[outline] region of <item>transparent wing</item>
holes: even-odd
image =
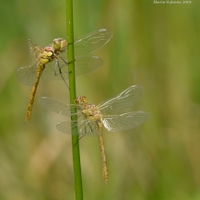
[[[71,121],[69,117],[68,121],[58,122],[56,125],[57,130],[63,133],[68,134],[72,134],[71,128],[73,127],[74,128],[78,126],[76,125],[72,122]]]
[[[90,33],[79,38],[74,42],[75,50],[75,57],[76,57],[88,54],[102,47],[109,42],[112,37],[112,32],[107,30],[108,29],[103,28],[98,30],[97,30]]]
[[[82,136],[88,135],[91,136],[97,136],[98,134],[98,127],[96,123],[94,121],[90,120],[87,119],[83,116],[85,118],[84,121],[81,117],[78,119],[78,123],[79,135]]]
[[[86,135],[93,136],[97,136],[97,128],[98,128],[95,122],[94,121],[86,120],[88,119],[83,120],[82,117],[79,117],[78,122],[77,124],[68,120],[69,121],[58,122],[56,125],[57,130],[63,133],[72,134],[71,128],[77,128],[78,126],[78,133],[80,137],[82,137]]]
[[[28,41],[29,51],[32,63],[31,65],[18,68],[17,71],[17,77],[20,82],[25,85],[29,85],[31,86],[35,83],[36,79],[36,68],[39,63],[37,60],[37,59],[42,51],[42,48],[38,46],[37,46],[29,39]]]
[[[76,76],[79,76],[91,73],[95,71],[100,68],[103,64],[103,63],[102,59],[97,56],[93,56],[87,55],[89,56],[85,56],[76,58],[75,67],[76,72]]]
[[[75,62],[75,71],[76,77],[88,74],[93,72],[100,68],[103,64],[103,63],[102,59],[97,56],[87,55],[89,56],[78,57]],[[47,64],[46,63],[46,68],[44,71],[43,77],[48,80],[53,80],[58,79],[59,81],[62,77],[59,75],[62,74],[65,80],[68,80],[68,72],[69,74],[67,62],[63,59],[59,59],[55,62],[51,62]]]
[[[60,73],[63,74],[65,74],[65,78],[67,81],[68,77],[68,68],[65,63],[61,60],[59,60],[59,66],[61,66],[59,69],[57,61],[58,60],[54,60],[49,62],[45,65],[45,68],[42,74],[42,79],[47,80],[61,80],[62,78],[61,79]],[[26,67],[22,67],[17,70],[17,77],[20,81],[21,82],[26,85],[33,85],[35,82],[36,72],[36,68],[38,67],[28,66]],[[39,62],[38,64],[40,64]],[[59,71],[60,70],[62,71]]]
[[[104,127],[109,131],[114,132],[118,132],[131,129],[136,127],[140,125],[146,121],[150,118],[150,114],[142,111],[139,111],[135,112],[131,112],[118,115],[109,115],[104,117],[102,121],[103,121]]]
[[[42,78],[45,80],[59,80],[61,79],[59,75],[55,73],[57,73],[57,69],[56,71],[57,67],[56,60],[52,60],[54,61],[51,61],[45,65],[45,69],[42,75]]]
[[[17,69],[17,77],[20,82],[25,85],[29,85],[31,86],[35,83],[36,79],[36,71],[37,63],[34,63],[33,65],[21,67]]]
[[[43,51],[42,47],[38,46],[37,46],[33,43],[31,39],[28,39],[29,53],[32,60],[32,62],[36,62],[34,61],[37,60],[37,59],[42,51]]]
[[[113,98],[103,102],[98,105],[99,108],[102,114],[114,114],[122,112],[124,112],[124,110],[134,105],[140,97],[143,91],[143,89],[142,87],[137,85],[133,85],[125,90],[117,96]]]
[[[55,99],[46,97],[41,97],[39,100],[40,105],[41,105],[45,108],[49,110],[65,116],[70,116],[71,114],[71,109],[72,109],[76,108],[79,109],[77,105],[71,104],[66,104],[65,102],[59,101]],[[79,110],[74,114],[79,114],[80,112]]]

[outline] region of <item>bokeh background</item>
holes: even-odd
[[[134,130],[118,133],[110,133],[104,130],[104,138],[109,170],[109,182],[106,186],[101,176],[101,161],[97,137],[85,137],[80,140],[84,200],[134,200],[178,200],[200,200],[200,14],[199,10],[200,2],[193,0],[187,2],[180,0],[181,4],[163,4],[152,1],[118,0],[84,0],[74,0],[74,21],[75,37],[81,36],[97,29],[104,27],[112,31],[114,35],[111,41],[101,49],[94,53],[104,60],[104,66],[94,73],[77,79],[77,94],[87,96],[93,103],[97,104],[104,100],[115,96],[128,87],[135,84],[143,86],[144,90],[143,96],[133,109],[149,112],[152,116],[147,122]],[[75,199],[74,191],[71,136],[58,132],[55,127],[56,122],[64,120],[64,117],[46,110],[38,104],[38,99],[42,96],[48,96],[62,100],[68,101],[69,96],[67,88],[62,82],[41,80],[36,97],[32,117],[29,123],[24,122],[26,109],[31,87],[22,85],[16,78],[16,71],[18,67],[27,65],[30,61],[27,42],[28,38],[32,39],[35,43],[43,47],[51,43],[53,38],[60,37],[66,38],[66,14],[64,0],[5,1],[1,0],[0,13],[0,144],[0,200],[54,200]]]

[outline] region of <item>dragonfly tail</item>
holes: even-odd
[[[40,79],[40,78],[45,67],[45,65],[39,64],[37,67],[36,77],[36,81],[32,88],[29,100],[28,106],[27,108],[25,121],[28,122],[30,119],[32,111],[32,109],[35,97],[37,89]]]
[[[102,164],[102,175],[106,184],[108,183],[108,169],[106,159],[105,150],[104,145],[103,138],[100,131],[99,130],[98,139],[99,137],[99,142],[101,154]]]

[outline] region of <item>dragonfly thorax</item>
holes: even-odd
[[[100,121],[102,119],[102,115],[101,112],[100,112],[98,107],[93,104],[86,104],[82,110],[83,115],[87,118],[91,120],[98,121]]]
[[[77,104],[79,106],[82,113],[85,117],[91,120],[92,120],[96,121],[101,120],[102,116],[102,115],[98,107],[93,104],[88,103],[88,101],[86,97],[84,96],[80,96],[75,99],[75,104]]]
[[[55,58],[54,51],[52,47],[45,47],[43,50],[43,51],[38,58],[38,60],[41,64],[45,65],[43,64],[46,64],[51,61]]]

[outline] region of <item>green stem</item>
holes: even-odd
[[[75,78],[74,49],[74,40],[73,19],[73,0],[66,0],[66,17],[67,37],[68,46],[67,51],[68,55],[68,59],[69,65],[68,63],[69,77],[70,99],[70,103],[73,104],[76,97],[76,83]],[[75,188],[76,200],[83,200],[82,177],[81,174],[80,153],[79,148],[78,132],[78,129],[76,128],[72,128],[72,151],[73,155],[74,173],[74,178]],[[72,115],[71,120],[73,121],[77,121],[77,119],[76,115]],[[76,110],[71,110],[72,114],[76,112]]]

